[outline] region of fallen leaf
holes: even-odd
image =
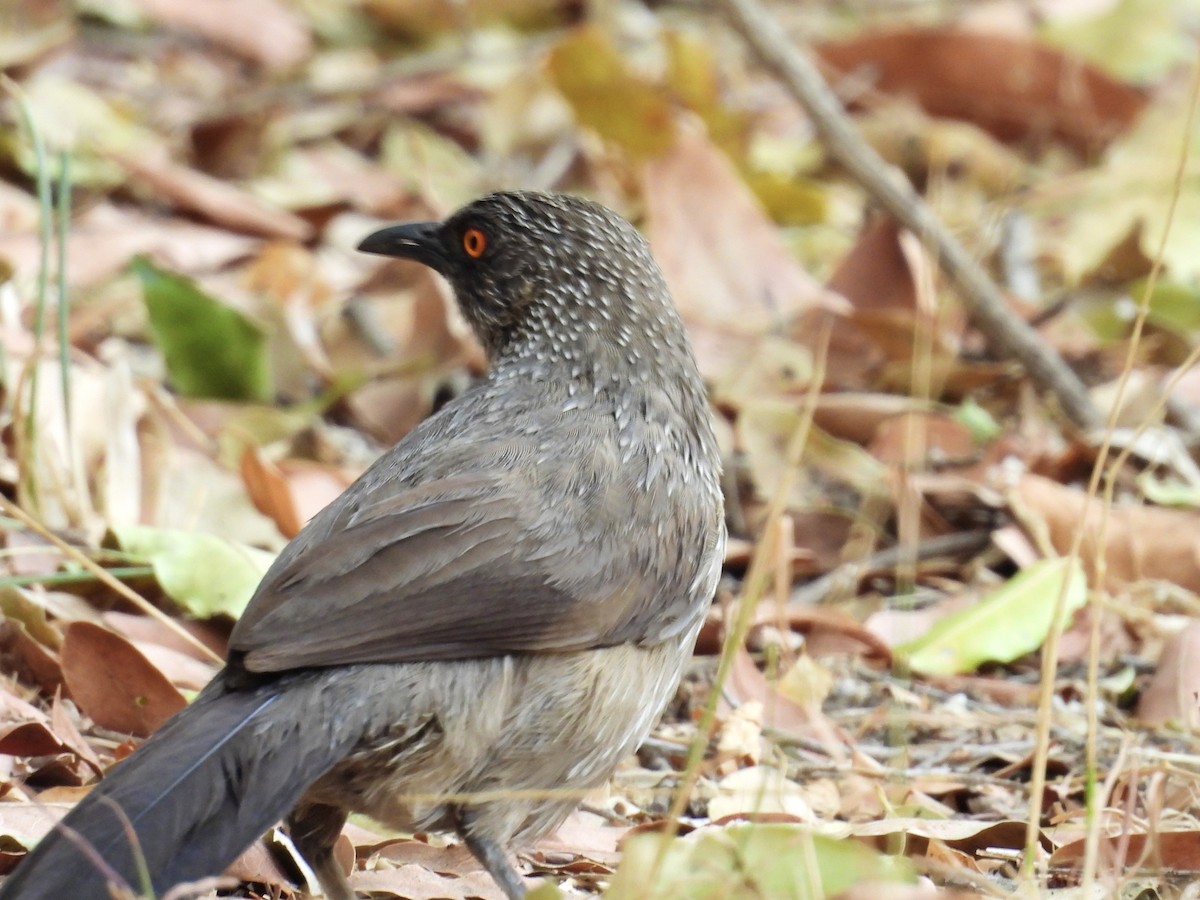
[[[1192,622],[1167,640],[1158,659],[1152,678],[1141,695],[1136,712],[1138,718],[1149,726],[1161,726],[1170,722],[1181,728],[1194,729],[1200,727],[1200,623]]]
[[[274,557],[272,554],[209,534],[188,532],[149,526],[124,526],[113,530],[122,549],[132,555],[149,561],[162,588],[172,599],[194,616],[202,618],[223,614],[236,618],[246,606]]]
[[[575,30],[562,39],[550,53],[547,65],[551,79],[570,104],[578,121],[619,146],[635,158],[655,157],[667,151],[675,139],[674,113],[666,91],[628,71],[619,52],[599,26],[589,25]]]
[[[74,700],[85,713],[103,727],[145,738],[186,705],[186,701],[176,688],[129,642],[105,628],[86,622],[74,622],[67,628],[62,651],[64,677]]]
[[[203,292],[190,280],[160,269],[145,259],[138,259],[133,268],[142,285],[152,333],[164,357],[173,386],[186,396],[247,400],[265,400],[272,395],[271,371],[266,350],[266,335],[260,326],[243,314]]]
[[[312,51],[314,41],[300,12],[281,0],[206,0],[202,3],[194,3],[187,0],[131,0],[161,25],[197,35],[224,46],[269,69],[280,69],[299,65]]]
[[[926,674],[953,674],[972,671],[985,661],[1008,662],[1041,646],[1052,624],[1061,592],[1066,616],[1083,606],[1087,599],[1086,583],[1081,570],[1064,558],[1039,561],[1021,572],[990,595],[972,606],[937,621],[924,636],[895,648],[896,655],[914,671]]]
[[[881,856],[857,841],[840,841],[813,833],[804,827],[788,824],[742,824],[699,829],[688,836],[672,840],[664,851],[660,834],[641,834],[626,843],[623,859],[605,896],[611,900],[629,900],[649,896],[665,900],[681,900],[685,898],[833,896],[862,882],[914,882],[914,878],[905,859]],[[879,896],[876,886],[870,896]]]
[[[231,184],[187,167],[154,153],[131,154],[114,152],[110,156],[136,180],[141,182],[158,196],[171,201],[181,208],[199,214],[212,223],[237,231],[259,236],[303,241],[311,236],[312,228],[305,220],[289,212],[270,206]]]
[[[846,311],[844,302],[823,289],[794,259],[778,231],[722,153],[701,135],[683,130],[671,151],[645,164],[642,181],[650,243],[691,335],[704,374],[719,377],[743,356],[741,350],[757,348],[757,339],[788,322],[803,310],[814,308]]]
[[[784,813],[802,822],[813,822],[813,813],[804,799],[801,787],[786,778],[784,773],[770,766],[751,766],[734,772],[721,779],[717,786],[717,795],[709,801],[707,812],[710,819],[717,820],[740,814]]]
[[[1099,836],[1100,870],[1150,867],[1182,873],[1200,873],[1200,831],[1158,831],[1151,833],[1104,835]],[[1047,861],[1053,866],[1077,866],[1083,862],[1087,840],[1080,840],[1058,848]]]
[[[1108,511],[1103,547],[1100,543],[1103,512],[1099,501],[1088,503],[1085,492],[1039,476],[1025,475],[1018,484],[1015,492],[1024,509],[1035,514],[1044,522],[1051,544],[1061,554],[1069,551],[1079,528],[1085,531],[1080,553],[1088,573],[1094,573],[1100,559],[1104,564],[1104,585],[1114,588],[1150,578],[1173,582],[1193,592],[1200,592],[1200,515],[1192,511],[1135,506],[1117,506]]]
[[[914,97],[930,114],[967,119],[1005,140],[1052,136],[1083,150],[1099,147],[1132,124],[1147,102],[1141,91],[1118,82],[1091,65],[1028,38],[949,27],[916,29],[900,29],[817,46],[818,56],[844,76],[868,66],[877,90]]]

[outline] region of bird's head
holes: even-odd
[[[588,333],[605,333],[618,326],[622,331],[681,331],[662,276],[639,232],[619,215],[596,203],[568,195],[527,192],[501,192],[476,200],[441,222],[404,223],[372,233],[358,247],[362,251],[418,261],[436,270],[450,282],[462,311],[491,353],[499,353],[519,338],[543,337],[564,347],[576,344]]]

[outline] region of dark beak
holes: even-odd
[[[360,242],[357,249],[362,252],[370,253],[417,261],[440,272],[444,270],[447,261],[439,234],[441,222],[415,222],[391,226],[372,233]]]

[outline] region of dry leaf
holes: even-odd
[[[705,138],[685,130],[669,153],[645,165],[643,185],[650,242],[692,337],[704,374],[717,377],[736,359],[736,347],[778,329],[802,311],[814,307],[837,310],[845,308],[798,265],[779,233],[722,153]]]
[[[1081,551],[1089,576],[1095,572],[1098,559],[1103,558],[1105,584],[1113,588],[1150,578],[1171,581],[1195,593],[1200,592],[1200,514],[1172,509],[1118,506],[1109,511],[1103,547],[1099,546],[1102,512],[1100,500],[1087,505],[1085,492],[1038,476],[1026,475],[1017,485],[1016,494],[1024,508],[1036,514],[1045,524],[1051,543],[1059,553],[1068,553],[1078,527],[1086,529]]]
[[[1095,149],[1131,125],[1145,105],[1145,96],[1137,90],[1114,80],[1095,67],[1030,39],[951,28],[903,29],[818,46],[819,57],[844,75],[869,67],[875,87],[886,92],[915,97],[929,114],[967,119],[1005,140],[1055,136],[1081,149]]]
[[[108,629],[86,622],[74,622],[67,628],[62,651],[64,677],[73,698],[82,710],[104,728],[143,737],[147,736],[187,705],[184,697],[134,646]]]

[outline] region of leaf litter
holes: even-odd
[[[204,653],[88,575],[80,560],[97,560],[217,652],[270,556],[381,452],[482,371],[483,359],[440,282],[421,269],[354,254],[356,240],[383,221],[437,216],[488,188],[527,187],[579,191],[616,207],[647,232],[690,329],[719,420],[731,536],[725,577],[682,689],[646,745],[551,838],[521,857],[572,895],[929,897],[1063,894],[1099,880],[1119,896],[1170,892],[1200,871],[1197,783],[1197,566],[1196,213],[1184,3],[1164,0],[1028,5],[1015,0],[926,11],[768,3],[790,35],[806,35],[867,140],[912,181],[999,283],[1021,286],[1009,299],[1119,417],[1100,498],[1086,495],[1102,439],[1073,429],[1012,361],[992,355],[926,252],[829,161],[810,124],[710,9],[620,2],[601,12],[544,0],[431,0],[67,3],[12,0],[0,21],[0,299],[2,491],[71,545],[68,554],[7,518],[0,529],[0,872],[7,872],[102,770],[127,754],[212,674]],[[358,888],[396,897],[491,897],[497,891],[461,847],[431,835],[392,835],[355,820],[338,849]],[[719,653],[758,554],[772,575],[722,694],[712,694]],[[231,869],[245,896],[294,896],[296,889],[270,852],[254,847]],[[72,185],[66,246],[43,256],[38,182]],[[697,771],[684,773],[707,704],[717,721]],[[1141,329],[1135,317],[1161,245],[1164,263]],[[783,489],[784,527],[766,534],[772,502]],[[665,819],[680,785],[688,789],[682,820]],[[799,471],[788,452],[799,428],[808,429]],[[1040,765],[1048,790],[1031,808]]]

